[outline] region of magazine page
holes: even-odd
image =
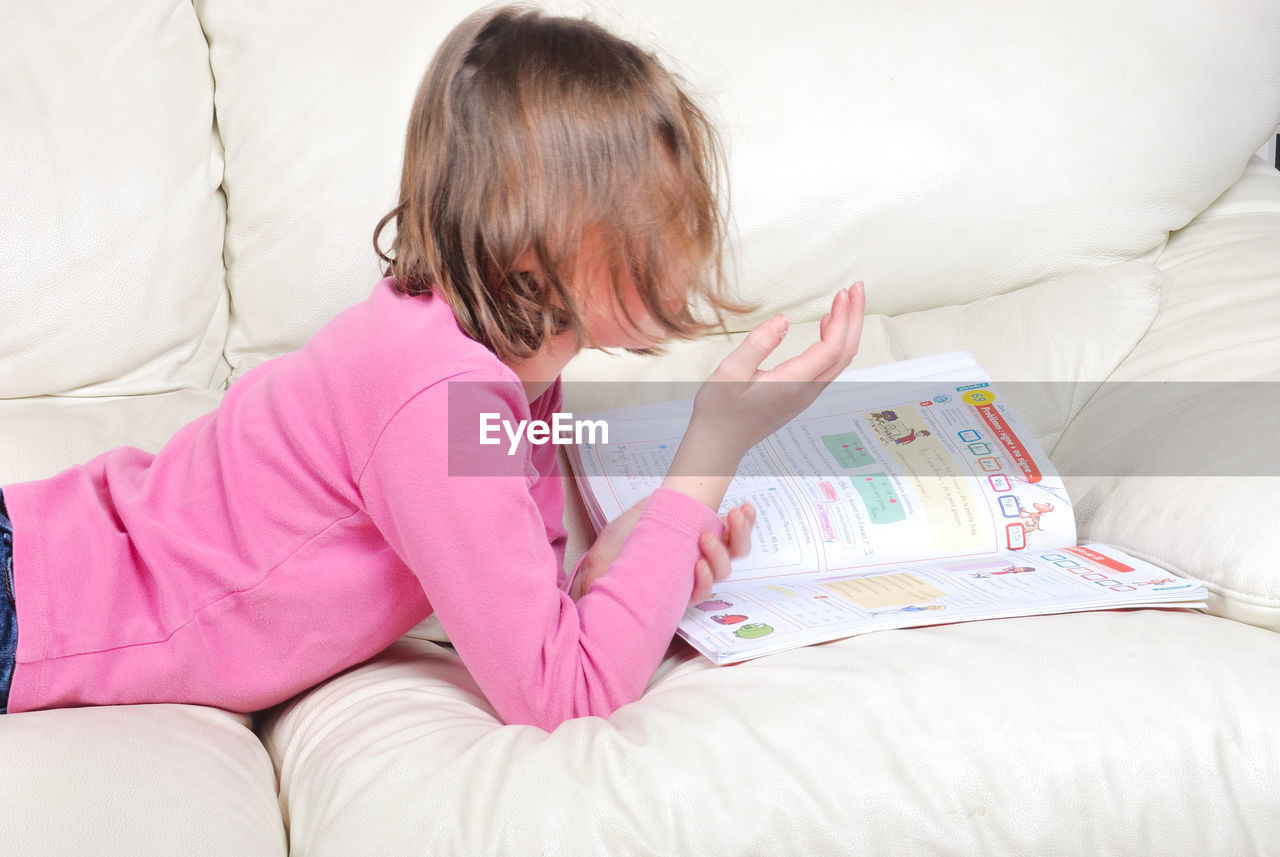
[[[703,654],[717,663],[736,662],[810,644],[875,631],[992,618],[1145,606],[1202,606],[1207,593],[1200,583],[1178,578],[1158,567],[1107,546],[1092,544],[1080,547],[911,565],[819,580],[768,584],[728,591],[718,587],[710,598],[688,609],[677,632]]]
[[[793,421],[749,451],[727,493],[721,512],[749,500],[759,512],[749,555],[734,561],[729,587],[770,579],[803,578],[923,560],[1067,546],[1075,543],[1074,517],[1064,486],[1045,453],[967,352],[948,353],[846,373]],[[598,528],[656,489],[667,471],[691,413],[691,400],[585,415],[608,423],[609,441],[570,448],[570,459]]]

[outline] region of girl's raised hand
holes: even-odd
[[[700,436],[704,450],[709,445],[720,447],[735,471],[741,456],[756,443],[780,428],[811,404],[825,386],[847,368],[857,352],[866,307],[862,282],[836,293],[830,311],[820,320],[820,339],[798,355],[769,370],[760,370],[760,365],[779,346],[787,332],[787,321],[781,314],[758,326],[723,360],[697,394],[689,430]]]

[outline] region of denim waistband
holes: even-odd
[[[3,563],[5,590],[5,594],[12,605],[14,601],[13,562],[12,556],[13,534],[12,524],[4,501],[3,490],[0,488],[0,559]]]
[[[14,669],[18,634],[13,575],[13,528],[4,502],[2,489],[0,492],[0,563],[3,567],[4,591],[0,596],[0,714],[6,713]]]

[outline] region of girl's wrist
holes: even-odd
[[[699,420],[695,414],[687,429],[675,456],[678,461],[682,452],[688,454],[693,472],[714,476],[733,476],[740,465],[741,460],[753,443],[735,437],[731,427],[713,424],[706,420]]]
[[[667,474],[662,483],[662,487],[681,492],[701,502],[713,511],[717,511],[745,453],[700,429],[695,419],[690,425],[677,450]]]
[[[711,477],[695,475],[682,475],[669,473],[661,484],[662,488],[679,492],[705,505],[713,512],[717,512],[733,477]]]

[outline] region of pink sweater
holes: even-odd
[[[509,459],[506,445],[479,446],[479,412],[498,413],[503,420],[546,419],[560,406],[560,383],[529,404],[515,375],[490,352],[461,333],[445,301],[399,296],[384,279],[369,299],[341,314],[300,350],[257,366],[231,387],[219,409],[186,426],[156,455],[125,446],[46,480],[10,485],[3,490],[15,529],[14,560],[19,640],[9,711],[121,703],[186,702],[248,712],[275,704],[377,653],[435,610],[464,662],[502,720],[550,728],[570,717],[607,714],[641,695],[664,652],[691,591],[699,532],[721,526],[710,508],[676,491],[657,491],[608,574],[577,604],[563,592],[563,493],[553,445],[524,445]]]

